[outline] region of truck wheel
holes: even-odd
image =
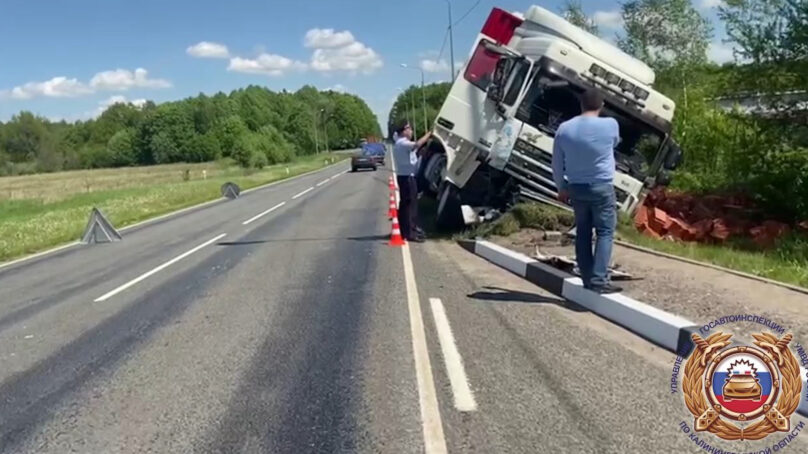
[[[446,231],[456,231],[462,229],[465,225],[463,220],[459,190],[455,185],[447,181],[441,183],[437,198],[438,204],[436,220],[436,224],[439,230]]]

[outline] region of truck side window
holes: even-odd
[[[465,79],[480,89],[486,91],[492,79],[495,68],[500,56],[488,50],[484,46],[484,41],[480,41],[471,58],[466,68],[464,75]]]

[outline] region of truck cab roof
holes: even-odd
[[[625,74],[642,84],[650,86],[655,82],[655,74],[652,68],[641,61],[625,53],[615,46],[588,32],[576,26],[559,16],[539,6],[532,6],[524,15],[525,22],[516,31],[515,36],[526,38],[540,34],[548,34],[566,40],[591,56],[608,63],[618,68]]]

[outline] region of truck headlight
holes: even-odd
[[[622,80],[619,85],[619,88],[624,92],[626,92],[633,93],[637,87],[632,83],[627,80]]]
[[[637,98],[641,100],[646,100],[649,96],[649,92],[639,87],[635,87],[634,92],[634,96]]]
[[[605,78],[608,73],[605,69],[596,64],[594,64],[590,67],[590,71],[594,76],[598,77]]]

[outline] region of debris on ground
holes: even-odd
[[[575,259],[565,256],[547,254],[543,254],[537,245],[535,248],[534,258],[539,261],[576,276],[580,276],[580,272],[578,268]],[[637,280],[641,279],[619,269],[620,264],[615,264],[608,269],[610,279],[627,281],[630,280]]]
[[[777,239],[793,231],[789,225],[772,219],[763,219],[763,213],[750,198],[743,195],[731,195],[725,196],[711,195],[699,197],[690,194],[676,193],[663,188],[658,188],[648,194],[642,206],[638,208],[634,218],[635,227],[641,232],[653,238],[708,243],[721,243],[732,237],[749,238],[761,247],[772,247]],[[802,221],[795,227],[808,232],[808,221]]]

